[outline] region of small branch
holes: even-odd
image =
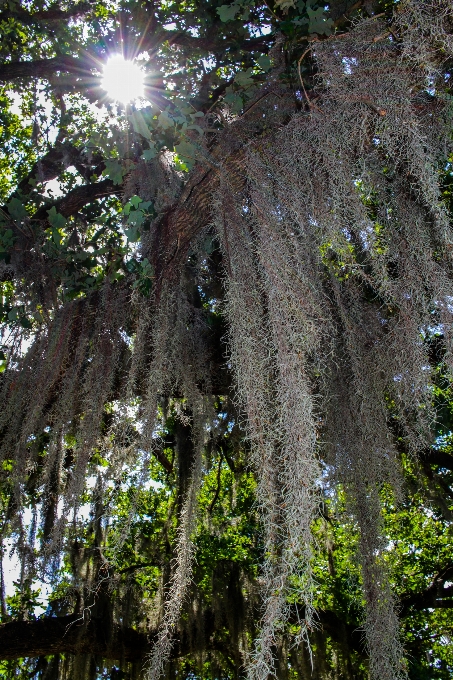
[[[354,101],[357,101],[365,104],[371,108],[379,115],[383,117],[386,116],[387,112],[386,110],[381,108],[374,103],[371,99],[372,98],[365,97],[361,97],[363,98],[358,98]]]
[[[119,574],[123,574],[130,573],[137,570],[148,567],[159,567],[161,566],[154,562],[145,562],[147,563],[142,563],[131,565],[118,571]]]
[[[318,106],[311,102],[306,91],[303,80],[301,72],[301,63],[310,50],[311,51],[312,47],[310,45],[304,52],[298,61],[298,72],[299,78],[304,95],[308,105],[310,109],[314,108],[322,113],[322,110]],[[317,42],[316,41],[311,42]]]
[[[211,502],[209,507],[208,512],[211,516],[216,502],[219,496],[221,488],[221,468],[223,460],[223,455],[221,451],[219,462],[217,474],[217,487],[213,498]]]
[[[357,9],[360,9],[363,5],[363,0],[359,0],[350,7],[333,23],[333,27],[336,28],[342,26],[349,21],[350,14]]]
[[[262,95],[257,99],[247,108],[243,112],[241,117],[245,116],[247,114],[257,105],[264,99],[271,95],[272,95],[280,99],[282,98],[281,95],[275,92],[271,91],[267,92]]]
[[[164,468],[169,475],[173,472],[173,465],[164,454],[162,450],[155,448],[151,448],[151,452],[158,461]]]

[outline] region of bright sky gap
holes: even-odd
[[[121,54],[110,57],[103,70],[103,75],[101,85],[111,99],[125,104],[131,102],[144,96],[144,82],[145,74],[136,63],[125,59]]]

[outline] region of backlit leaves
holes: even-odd
[[[108,177],[112,180],[114,184],[121,185],[125,171],[120,161],[116,160],[105,160],[105,168],[102,174]]]

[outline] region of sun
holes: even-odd
[[[122,55],[113,55],[104,66],[101,87],[106,91],[109,98],[125,104],[144,96],[144,82],[145,74],[135,62],[126,60]]]

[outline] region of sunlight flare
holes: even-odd
[[[109,59],[104,68],[101,86],[107,93],[111,99],[124,103],[128,103],[144,96],[144,82],[145,74],[135,62],[126,60],[122,55],[114,55]]]

